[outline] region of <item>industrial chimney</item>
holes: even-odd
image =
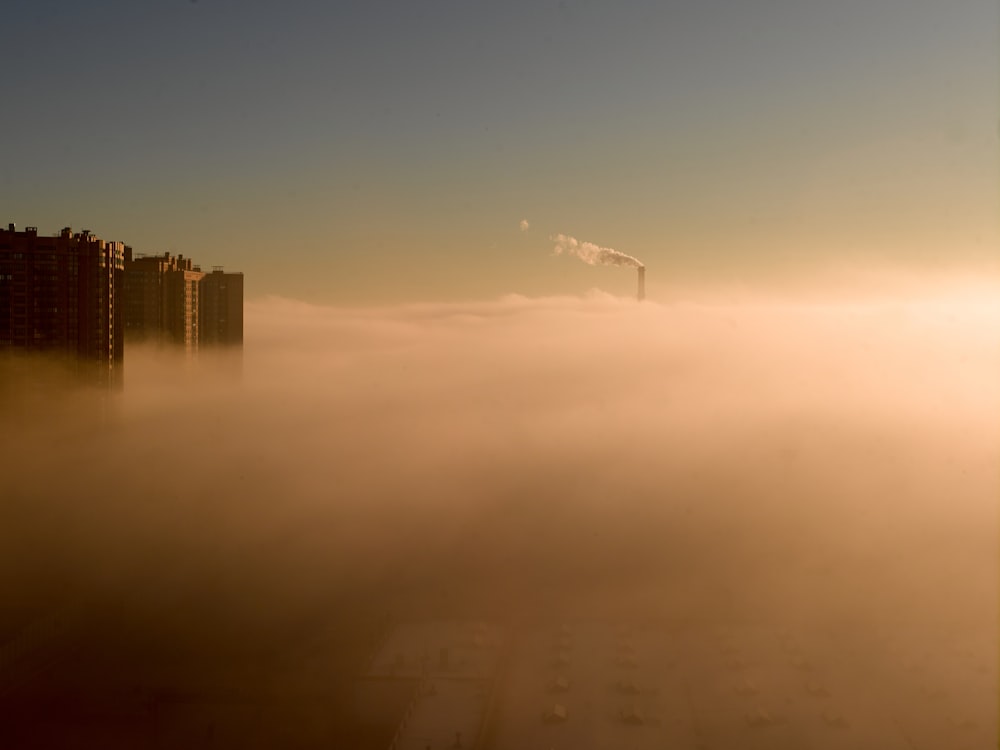
[[[645,266],[639,266],[637,270],[638,274],[637,298],[639,302],[645,299]]]

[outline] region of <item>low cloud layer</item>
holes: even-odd
[[[982,301],[918,297],[878,303],[820,304],[642,305],[596,293],[587,298],[507,299],[481,303],[336,310],[278,298],[252,302],[246,309],[247,342],[242,364],[206,356],[193,364],[153,350],[129,349],[126,392],[97,410],[87,399],[61,399],[36,389],[34,400],[4,391],[9,416],[1,436],[9,467],[1,481],[0,560],[9,601],[110,597],[155,615],[163,626],[192,627],[188,612],[196,606],[208,631],[232,617],[244,632],[319,609],[345,595],[377,598],[386,611],[460,616],[658,616],[861,622],[889,618],[952,623],[975,632],[995,626],[998,418],[996,307]]]

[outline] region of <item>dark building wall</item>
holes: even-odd
[[[128,338],[133,341],[145,341],[182,346],[189,352],[197,351],[199,344],[201,281],[205,275],[193,265],[191,259],[164,253],[163,255],[130,257],[126,260],[126,289],[125,322]]]
[[[75,346],[78,308],[77,290],[78,256],[71,251],[70,243],[62,238],[38,237],[36,230],[30,228],[24,232],[5,231],[0,236],[0,348],[47,352],[68,352]]]
[[[40,236],[33,226],[19,232],[12,225],[0,230],[0,352],[34,352],[58,357],[85,380],[111,386],[122,386],[125,336],[132,340],[149,340],[180,345],[193,354],[202,346],[243,346],[243,274],[216,270],[207,275],[182,256],[133,256],[131,249],[118,242],[104,241],[85,230],[74,234],[68,227],[55,236]]]
[[[233,346],[243,346],[243,273],[226,273],[217,268],[211,274],[206,274],[201,283],[201,311],[200,332],[202,345]]]
[[[0,230],[0,352],[35,352],[62,358],[87,381],[110,386],[121,386],[123,377],[124,333],[121,303],[124,279],[124,244],[117,242],[106,242],[85,232],[73,234],[67,227],[56,237],[40,237],[33,226],[19,233],[11,224],[6,230]]]
[[[162,328],[162,261],[159,257],[133,259],[130,249],[126,252],[125,273],[125,287],[124,322],[126,339],[134,341],[159,340]]]

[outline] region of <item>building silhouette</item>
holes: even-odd
[[[202,347],[243,347],[243,273],[225,273],[220,266],[206,274],[184,255],[134,255],[132,249],[120,242],[105,241],[85,230],[74,233],[68,226],[53,236],[39,235],[36,226],[19,231],[13,223],[0,230],[0,355],[16,353],[38,354],[59,361],[82,382],[117,388],[123,385],[125,339],[177,346],[192,355]]]
[[[133,255],[130,248],[125,257],[125,334],[130,341],[174,344],[182,347],[189,353],[196,352],[199,346],[200,300],[200,283],[205,274],[184,255],[172,256],[168,253],[161,255]]]
[[[216,266],[210,274],[205,274],[201,281],[200,316],[200,333],[202,343],[207,346],[243,347],[243,273],[225,273],[222,267]]]
[[[123,309],[124,263],[126,248],[123,243],[102,240],[86,230],[76,233],[67,227],[54,237],[39,236],[36,227],[28,227],[22,232],[11,223],[6,230],[0,229],[0,353],[28,352],[48,355],[60,359],[85,382],[119,388],[123,383],[124,338]]]
[[[181,255],[133,255],[129,249],[125,261],[125,331],[129,341],[181,346],[189,353],[196,353],[202,347],[225,346],[243,346],[243,273],[224,273],[221,267],[215,267],[212,273],[206,275],[192,260]]]

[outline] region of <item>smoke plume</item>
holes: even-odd
[[[611,248],[605,248],[589,242],[580,241],[573,237],[562,234],[558,234],[551,238],[555,243],[554,252],[558,256],[564,253],[578,257],[589,265],[611,265],[632,268],[643,268],[644,264],[636,258]]]

